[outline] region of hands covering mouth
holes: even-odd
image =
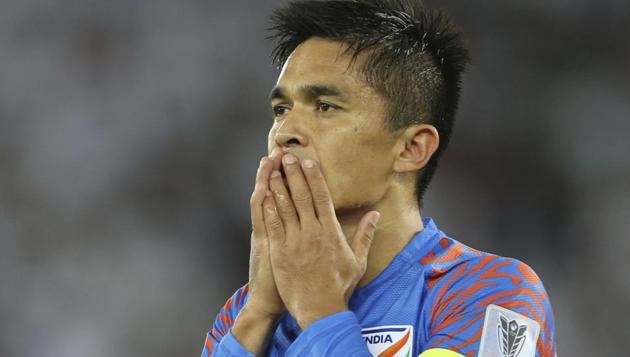
[[[348,309],[348,301],[356,285],[366,271],[368,254],[380,214],[374,211],[369,212],[363,216],[358,224],[352,241],[347,239],[336,216],[331,194],[320,167],[314,160],[305,158],[301,160],[293,153],[284,153],[276,147],[268,158],[262,158],[257,176],[257,184],[251,201],[253,230],[252,247],[251,280],[251,301],[257,301],[254,305],[276,317],[284,306],[303,329],[319,318]]]

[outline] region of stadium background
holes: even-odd
[[[271,122],[266,96],[278,73],[269,63],[270,42],[264,40],[267,15],[278,1],[82,1],[4,0],[0,9],[0,356],[172,356],[199,355],[206,330],[225,299],[246,281],[250,225],[248,202],[258,161],[265,152],[267,131]],[[429,191],[423,214],[434,217],[447,233],[473,247],[525,260],[542,276],[554,306],[560,356],[618,355],[630,349],[630,237],[630,39],[630,3],[624,0],[528,0],[465,2],[432,0],[428,3],[449,10],[465,31],[475,60],[467,75],[454,137]]]

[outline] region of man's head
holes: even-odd
[[[418,206],[436,168],[438,160],[449,141],[459,96],[461,75],[468,60],[461,35],[443,13],[430,11],[415,1],[395,0],[343,0],[339,1],[296,1],[274,11],[272,18],[271,37],[278,41],[272,57],[282,70],[271,96],[274,124],[269,135],[269,151],[277,147],[301,157],[311,157],[320,163],[330,187],[337,210],[350,210],[377,202],[394,183],[409,186]]]

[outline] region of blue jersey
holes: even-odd
[[[520,261],[478,251],[448,237],[438,229],[431,218],[423,220],[424,226],[377,277],[365,286],[356,289],[349,302],[349,310],[321,318],[302,331],[293,317],[286,312],[277,325],[265,355],[275,356],[417,356],[425,351],[446,351],[445,355],[516,357],[554,357],[556,353],[553,315],[549,299],[541,281],[532,269]],[[247,300],[248,286],[244,285],[232,296],[218,314],[213,327],[207,335],[202,356],[253,356],[230,333],[234,320]]]

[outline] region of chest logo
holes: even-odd
[[[413,340],[413,326],[409,325],[391,325],[387,326],[382,326],[366,328],[362,329],[362,335],[371,354],[378,357],[403,357],[412,356]]]

